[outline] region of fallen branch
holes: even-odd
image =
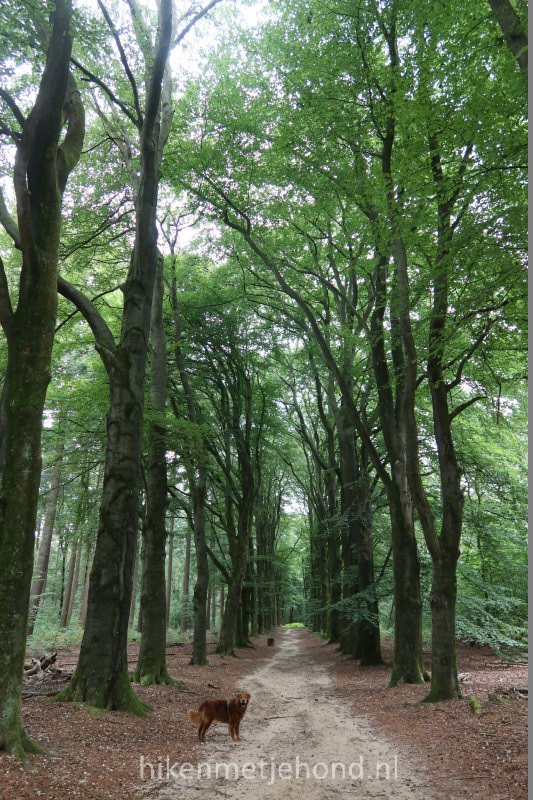
[[[57,652],[50,655],[44,655],[37,659],[32,659],[32,664],[29,665],[25,665],[25,678],[34,675],[40,675],[40,673],[46,671],[47,668],[54,664],[57,658]]]

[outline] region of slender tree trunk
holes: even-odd
[[[94,547],[90,546],[89,554],[85,572],[84,582],[80,607],[80,614],[79,618],[80,626],[84,627],[86,622],[87,608],[88,595],[90,579],[94,555]]]
[[[207,489],[206,485],[207,477],[205,467],[201,466],[198,471],[200,476],[193,482],[193,506],[194,534],[197,570],[197,577],[193,597],[194,619],[193,650],[190,664],[203,665],[207,663],[206,621],[207,615],[207,596],[209,581],[209,569],[205,531],[205,510]]]
[[[170,524],[168,534],[168,545],[167,568],[166,591],[166,624],[168,628],[170,624],[170,610],[172,594],[173,566],[173,540],[174,518],[173,515],[170,520]]]
[[[182,586],[181,614],[180,623],[180,631],[183,633],[187,631],[188,625],[189,588],[190,574],[191,546],[191,531],[188,527],[186,534],[186,548],[184,564],[184,568]]]
[[[215,630],[216,626],[216,596],[217,594],[215,586],[213,586],[211,597],[211,629]]]
[[[167,608],[165,582],[166,514],[168,502],[167,491],[166,434],[164,425],[159,421],[165,412],[167,379],[166,360],[166,341],[163,318],[163,258],[159,256],[153,295],[150,332],[151,336],[151,402],[153,410],[159,417],[149,422],[146,517],[143,528],[143,566],[141,600],[142,618],[142,634],[138,660],[135,672],[135,680],[144,685],[175,683],[168,673],[166,662],[166,628]]]
[[[43,530],[39,546],[38,556],[31,587],[31,596],[30,619],[28,634],[32,635],[42,594],[45,592],[48,567],[60,485],[61,471],[61,463],[64,450],[64,442],[61,438],[57,446],[54,466],[52,472]]]
[[[212,589],[210,586],[207,593],[206,610],[206,630],[210,630],[211,626],[211,611],[212,593]]]
[[[451,224],[451,215],[454,202],[449,196],[449,188],[443,172],[437,136],[430,136],[429,143],[433,178],[438,200],[437,256],[433,281],[433,303],[430,319],[428,359],[428,375],[432,401],[434,431],[439,464],[442,517],[440,533],[437,537],[433,515],[427,503],[421,502],[419,511],[433,564],[433,580],[430,600],[432,615],[432,665],[431,686],[426,702],[461,698],[457,674],[455,621],[457,584],[456,575],[463,521],[464,497],[461,485],[461,470],[458,462],[452,430],[452,418],[448,403],[448,388],[444,373],[446,338],[446,324],[449,304],[448,287],[453,231]]]
[[[71,605],[71,597],[74,583],[74,579],[78,557],[78,540],[72,542],[69,561],[66,583],[63,595],[63,602],[61,610],[60,625],[63,629],[68,626],[69,614],[69,609]]]
[[[219,619],[220,623],[219,627],[223,626],[222,625],[222,621],[224,613],[225,597],[225,591],[223,585],[220,590],[219,601]]]
[[[81,542],[79,539],[76,546],[76,556],[74,572],[70,593],[65,627],[69,627],[75,602],[78,586],[80,569],[81,551]]]
[[[386,486],[390,517],[393,560],[394,614],[395,619],[393,668],[390,685],[395,686],[401,683],[424,683],[424,668],[422,654],[422,599],[420,587],[420,564],[414,527],[413,502],[408,482],[405,446],[405,431],[406,417],[413,412],[411,404],[406,410],[404,402],[400,410],[395,407],[391,384],[391,376],[385,350],[384,317],[387,299],[386,291],[388,260],[387,256],[378,255],[378,264],[376,270],[376,297],[371,323],[371,347],[373,368],[378,389],[380,421],[391,466],[391,479]],[[403,386],[403,377],[398,375],[399,386]],[[414,396],[410,396],[410,403],[414,402]]]
[[[134,563],[132,581],[132,593],[131,598],[129,619],[128,624],[129,628],[134,628],[136,606],[137,602],[137,591],[139,579],[140,565],[140,560],[139,543],[136,539],[135,546]],[[93,561],[94,559],[94,553],[93,555]]]

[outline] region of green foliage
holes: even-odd
[[[468,703],[472,713],[475,716],[480,716],[483,710],[483,706],[480,700],[474,696],[473,696],[468,699]]]

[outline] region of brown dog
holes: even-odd
[[[246,711],[251,695],[247,692],[239,692],[232,700],[216,699],[210,699],[203,701],[197,710],[189,709],[187,713],[190,720],[194,725],[198,726],[198,737],[200,741],[205,743],[205,734],[213,722],[217,721],[229,725],[229,732],[233,740],[240,740],[239,733],[239,726],[243,716]]]

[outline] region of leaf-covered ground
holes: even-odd
[[[523,800],[527,795],[527,702],[518,695],[505,694],[509,689],[527,687],[527,667],[504,663],[486,649],[461,647],[459,652],[460,672],[466,674],[462,683],[465,700],[429,706],[420,705],[426,687],[402,686],[392,691],[386,688],[390,665],[363,669],[326,642],[304,631],[297,634],[306,659],[327,669],[342,707],[369,718],[369,722],[419,768],[430,791],[428,797],[473,800],[489,797],[493,800]],[[105,712],[97,716],[70,704],[48,703],[43,697],[24,701],[24,720],[28,733],[47,750],[48,755],[30,757],[25,764],[0,753],[0,793],[3,800],[26,800],[41,797],[51,800],[80,797],[86,800],[128,800],[145,796],[146,786],[139,778],[139,756],[154,763],[167,754],[181,762],[201,760],[204,751],[195,739],[195,731],[186,718],[186,708],[193,707],[204,697],[229,696],[237,689],[246,689],[246,676],[266,662],[278,649],[266,647],[265,640],[255,640],[256,649],[239,649],[237,659],[210,654],[210,667],[189,667],[190,645],[168,648],[169,673],[188,684],[190,694],[169,687],[137,688],[138,694],[153,707],[153,713],[143,720],[129,715]],[[59,653],[58,665],[74,665],[77,653],[73,651]],[[481,715],[474,717],[468,702],[469,696],[476,696],[482,703]],[[130,658],[134,662],[138,647],[130,647]],[[390,662],[390,651],[384,647],[386,662]],[[247,741],[254,731],[246,730]]]

